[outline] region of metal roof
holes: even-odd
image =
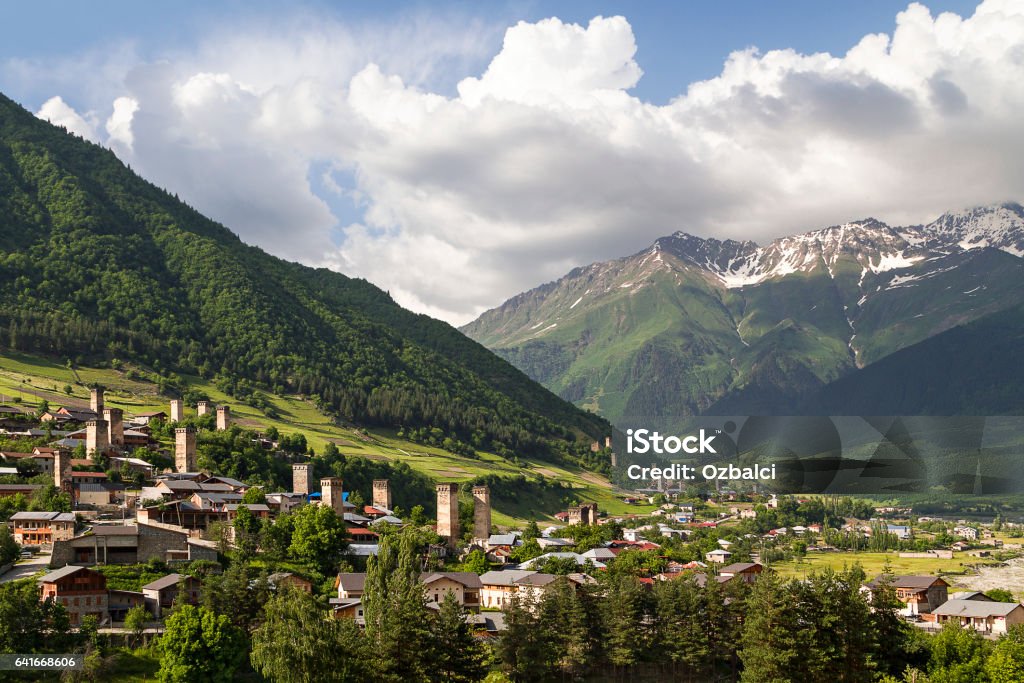
[[[955,599],[957,600],[949,600],[933,610],[933,614],[945,616],[956,616],[976,618],[999,617],[1004,617],[1017,609],[1022,607],[1021,603],[1010,603]]]

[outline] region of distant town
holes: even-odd
[[[280,673],[303,664],[273,645],[288,630],[289,604],[306,605],[305,618],[345,625],[333,646],[370,656],[380,646],[380,662],[363,661],[340,680],[482,680],[615,679],[629,671],[663,680],[774,680],[757,678],[751,604],[838,580],[864,619],[892,618],[901,639],[870,645],[886,652],[862,653],[872,677],[928,670],[927,656],[913,657],[915,638],[940,638],[951,629],[964,629],[991,648],[1024,628],[1023,526],[1000,517],[963,519],[914,514],[911,507],[850,498],[761,495],[720,488],[711,495],[689,495],[685,488],[620,493],[623,503],[654,506],[653,511],[610,516],[589,501],[515,529],[494,525],[489,486],[437,482],[435,519],[420,506],[402,505],[389,479],[374,479],[367,500],[347,489],[340,476],[315,477],[314,461],[282,453],[273,437],[233,425],[229,406],[171,400],[167,410],[130,415],[104,404],[104,389],[93,386],[88,407],[42,405],[35,414],[15,405],[0,408],[0,444],[38,443],[28,451],[0,450],[0,512],[5,520],[1,580],[7,608],[36,610],[40,633],[5,636],[4,652],[42,652],[57,644],[88,659],[95,681],[135,667],[162,680],[183,680],[172,669],[201,680],[208,663],[172,645],[203,614],[224,619],[223,627],[238,637],[218,671],[258,680],[305,680]],[[222,434],[291,460],[291,490],[275,491],[197,467],[199,434]],[[411,666],[400,649],[389,653],[382,629],[412,629],[407,638],[462,639],[454,671],[431,670],[429,661]],[[713,642],[713,633],[675,646],[657,649],[681,619],[717,619],[732,643]],[[561,645],[533,642],[565,618],[580,629]],[[530,662],[529,648],[554,647],[545,661]],[[602,679],[598,661],[616,663],[618,674]],[[225,634],[201,633],[198,638],[222,639]]]

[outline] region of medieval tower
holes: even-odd
[[[170,420],[173,422],[181,422],[184,418],[184,405],[182,400],[178,399],[170,400]]]
[[[175,429],[175,464],[178,472],[194,472],[197,470],[196,461],[196,430],[191,427],[181,427]]]
[[[447,544],[451,547],[455,546],[460,536],[460,529],[458,499],[458,483],[438,483],[436,487],[437,503],[437,534],[447,539]]]
[[[120,447],[124,445],[124,435],[123,410],[118,408],[104,408],[102,412],[102,416],[108,425],[108,441],[110,445],[116,446]]]
[[[90,409],[96,414],[97,418],[102,416],[104,404],[104,389],[100,387],[95,387],[90,390]]]
[[[108,434],[108,428],[106,420],[100,419],[86,421],[86,451],[90,456],[97,452],[101,453],[107,450],[109,445]]]
[[[334,477],[322,478],[321,483],[322,504],[331,508],[340,516],[344,516],[343,482],[341,478]]]
[[[223,431],[228,429],[230,422],[230,406],[218,406],[216,413],[216,429],[219,431]]]
[[[292,476],[293,482],[292,491],[299,494],[306,495],[310,494],[310,483],[311,463],[292,463]]]
[[[374,480],[372,494],[372,506],[376,508],[385,510],[389,512],[393,510],[392,505],[392,498],[389,480]]]
[[[491,530],[491,508],[489,487],[485,486],[473,486],[472,493],[474,504],[474,525],[473,536],[474,540],[486,541],[490,536]]]

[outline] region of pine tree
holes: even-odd
[[[548,638],[553,647],[553,657],[556,665],[565,676],[576,677],[584,669],[591,659],[592,645],[586,612],[573,586],[568,579],[561,577],[547,588],[541,601],[539,619],[543,629],[549,631]]]
[[[745,683],[781,683],[794,680],[794,674],[801,669],[799,664],[805,655],[801,650],[797,634],[801,626],[797,622],[790,587],[772,573],[765,572],[759,577],[751,593],[747,607],[747,616],[742,635],[740,655],[744,668],[741,680]]]
[[[691,576],[687,576],[677,579],[658,583],[654,590],[654,606],[655,624],[654,649],[660,656],[671,661],[673,676],[680,675],[680,668],[688,680],[694,680],[708,670],[711,657],[711,652],[708,633],[705,627],[708,617],[704,596]]]
[[[427,680],[429,668],[429,634],[423,586],[419,581],[419,542],[414,529],[407,528],[397,535],[382,536],[377,556],[369,558],[363,598],[366,632],[374,658],[374,680],[381,681],[410,682]]]
[[[644,629],[646,607],[644,589],[636,578],[628,575],[611,576],[607,586],[607,595],[602,607],[602,618],[605,634],[605,655],[609,663],[617,669],[634,665],[645,651],[647,638]]]
[[[483,647],[475,637],[470,626],[466,621],[466,614],[452,593],[448,592],[440,604],[440,610],[431,621],[430,627],[431,643],[430,667],[432,680],[441,681],[448,683],[474,683],[482,679],[487,673],[486,654]]]

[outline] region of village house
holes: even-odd
[[[996,635],[1005,634],[1010,626],[1024,623],[1024,606],[1019,603],[1008,603],[985,600],[961,599],[951,599],[939,606],[932,612],[938,624],[954,623],[966,628],[972,628],[982,633]]]
[[[596,569],[599,565],[604,566],[604,563],[616,559],[616,554],[610,548],[602,547],[600,548],[593,548],[582,553],[582,557],[592,561]]]
[[[291,572],[278,572],[268,575],[268,581],[272,589],[277,590],[285,586],[293,588],[306,593],[312,593],[312,583],[307,579]]]
[[[896,598],[902,602],[904,606],[900,613],[904,616],[923,614],[929,614],[948,600],[948,583],[939,577],[926,575],[920,576],[909,575],[903,576],[877,577],[863,586],[864,590],[874,593],[886,578],[896,594]]]
[[[439,604],[444,600],[446,593],[451,593],[462,607],[474,611],[479,610],[482,585],[480,578],[477,574],[470,572],[435,572],[420,578],[420,582],[425,586],[425,592],[428,602]]]
[[[728,580],[733,580],[752,585],[763,571],[763,566],[758,563],[736,563],[723,567],[719,572],[719,576]]]
[[[67,540],[74,536],[76,518],[73,513],[49,512],[17,512],[10,517],[9,523],[14,540],[21,545],[48,545],[56,541]]]
[[[148,462],[139,458],[129,457],[111,456],[109,459],[113,467],[120,469],[126,468],[131,471],[140,473],[147,477],[151,477],[154,472],[154,466]]]
[[[519,565],[521,569],[532,569],[537,565],[551,559],[567,560],[572,559],[578,567],[585,567],[589,564],[595,569],[603,569],[607,567],[604,563],[575,552],[550,552],[524,562]]]
[[[54,455],[51,453],[27,453],[7,451],[1,451],[0,458],[6,465],[13,466],[20,460],[27,459],[33,463],[40,473],[45,474],[52,475],[54,470]]]
[[[52,599],[64,607],[73,626],[81,625],[83,617],[94,614],[101,624],[108,619],[108,593],[106,585],[106,577],[101,573],[87,568],[75,566],[67,566],[48,573],[39,579],[40,600]]]
[[[339,573],[336,578],[334,585],[338,595],[338,598],[344,600],[361,598],[364,592],[366,575],[365,573]]]
[[[976,541],[979,537],[979,533],[976,528],[968,526],[956,526],[954,529],[954,535],[969,541]]]
[[[709,563],[724,564],[727,562],[732,555],[729,551],[722,549],[716,549],[706,553],[705,558]]]
[[[481,576],[481,607],[501,609],[507,606],[513,595],[519,594],[530,600],[539,599],[547,588],[562,577],[554,575],[519,569],[521,570],[508,570],[490,571]],[[573,586],[595,583],[595,579],[587,575],[579,573],[572,573],[564,577]]]
[[[123,623],[129,610],[137,606],[145,606],[145,601],[143,593],[139,591],[115,590],[108,590],[108,612],[111,623]]]
[[[147,608],[153,616],[159,619],[165,610],[170,610],[180,592],[184,591],[182,600],[188,604],[197,605],[200,599],[201,583],[199,579],[191,576],[171,573],[142,587],[142,591]]]
[[[39,484],[0,484],[0,497],[10,497],[18,495],[29,497],[33,495],[37,491],[43,487]]]

